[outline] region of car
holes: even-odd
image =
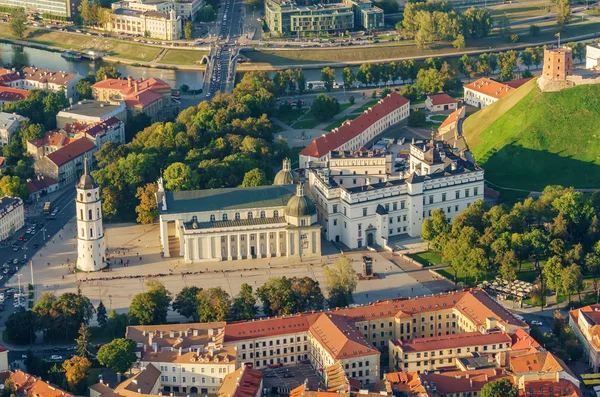
[[[51,355],[50,360],[57,361],[59,361],[63,359],[63,357],[59,355]]]
[[[15,252],[19,250],[19,248],[17,247],[13,247],[13,251],[15,251]]]
[[[38,243],[34,243],[32,246],[32,248],[36,249],[37,247],[38,249],[39,245]]]
[[[12,263],[15,265],[19,263],[19,260],[18,259],[14,259]]]
[[[541,326],[544,324],[541,321],[533,320],[531,322],[532,325]]]
[[[27,359],[27,355],[26,354],[22,354],[21,357],[23,359]]]
[[[25,237],[24,235],[23,235],[19,237],[18,240],[19,241],[23,241]]]

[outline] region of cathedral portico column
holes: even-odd
[[[168,233],[168,223],[166,220],[162,219],[160,221],[160,234],[162,249],[165,258],[170,256],[169,250]]]
[[[286,257],[289,257],[290,255],[290,233],[286,231],[286,237],[285,235],[286,243]]]
[[[246,258],[249,259],[251,258],[250,238],[250,233],[247,233],[245,238],[246,240]]]
[[[210,259],[214,259],[215,258],[213,244],[213,240],[212,236],[208,236],[208,243],[209,247]]]
[[[232,256],[231,239],[232,236],[228,234],[227,236],[226,234],[227,242],[227,257],[230,262],[232,260]]]
[[[271,232],[269,231],[267,231],[266,234],[266,257],[269,258],[271,257],[270,240],[270,236]]]
[[[279,229],[276,233],[276,255],[277,257],[281,256],[280,238],[280,232]]]

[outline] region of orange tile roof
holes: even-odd
[[[411,102],[401,95],[394,91],[390,94],[381,100],[370,109],[366,110],[359,116],[356,119],[344,122],[340,127],[333,130],[327,134],[316,139],[299,153],[303,155],[318,158],[322,157],[358,136],[377,121],[394,111]]]
[[[270,336],[288,334],[298,332],[307,332],[310,326],[317,318],[320,314],[299,314],[293,316],[260,320],[248,322],[240,322],[228,324],[225,327],[224,342],[243,340],[254,338],[260,338]]]
[[[421,394],[419,393],[426,393],[426,390],[424,386],[421,381],[420,375],[414,372],[393,372],[391,373],[387,373],[384,375],[384,379],[388,384],[389,386],[387,391],[390,392],[395,389],[399,391],[404,392],[410,396],[416,396]]]
[[[96,83],[91,87],[101,89],[108,89],[119,90],[124,97],[131,94],[135,94],[135,85],[138,84],[138,92],[150,89],[153,90],[170,90],[171,88],[167,83],[160,79],[154,78],[150,78],[146,79],[132,80],[131,87],[127,79],[106,79]]]
[[[4,68],[0,68],[0,83],[8,83],[16,81],[21,80],[21,77],[18,71]]]
[[[75,397],[75,396],[61,389],[31,375],[19,370],[18,370],[11,374],[10,378],[14,383],[19,393],[29,396],[46,397]]]
[[[59,182],[54,179],[47,176],[40,176],[32,180],[28,180],[26,184],[28,191],[32,194],[48,187]]]
[[[95,144],[87,138],[84,137],[76,140],[69,144],[45,156],[56,165],[60,167],[70,161],[96,148]]]
[[[541,348],[541,345],[523,329],[518,329],[512,337],[512,343],[511,350],[515,351],[517,350],[532,349],[536,350]]]
[[[480,391],[485,384],[505,378],[513,382],[513,376],[503,373],[503,369],[497,368],[482,369],[465,371],[447,371],[438,373],[434,372],[430,372],[426,374],[420,374],[421,381],[425,381],[429,384],[435,384],[438,392],[444,395],[455,393],[471,393]]]
[[[429,351],[439,349],[447,349],[464,347],[469,346],[477,346],[497,344],[511,343],[511,338],[508,334],[501,332],[486,334],[482,334],[478,332],[467,332],[465,333],[453,334],[421,338],[417,338],[409,340],[397,340],[393,343],[400,347],[403,352],[414,352]]]
[[[40,138],[32,139],[27,142],[38,148],[43,146],[47,146],[58,147],[67,145],[69,142],[68,134],[55,130],[49,131],[45,133],[44,137]]]
[[[556,357],[551,353],[547,351],[539,351],[525,354],[518,356],[511,356],[510,361],[510,367],[514,373],[546,372],[560,372],[566,369]]]
[[[340,359],[370,355],[379,354],[379,351],[353,326],[343,317],[335,314],[326,313],[322,313],[310,328],[309,331],[312,336],[319,341],[322,346],[331,354],[334,359]]]
[[[41,82],[54,84],[64,86],[68,84],[73,78],[77,77],[77,74],[70,73],[62,71],[56,71],[48,69],[41,69],[34,67],[25,67],[21,69],[21,73],[23,77],[23,79]]]
[[[500,99],[509,93],[515,90],[515,88],[488,78],[481,78],[477,80],[464,86],[465,89],[469,89],[497,99]]]
[[[4,86],[0,85],[0,101],[8,102],[12,102],[24,99],[28,96],[29,91]]]
[[[163,98],[163,94],[150,90],[146,90],[135,94],[127,95],[124,99],[126,106],[133,107],[144,107],[150,104]]]
[[[5,162],[5,157],[0,156],[0,168],[4,167],[6,165]]]
[[[260,390],[262,382],[262,371],[256,370],[248,366],[244,366],[227,375],[224,379],[217,393],[217,397],[255,397]]]
[[[445,93],[441,93],[443,94],[439,94],[429,95],[428,97],[434,106],[437,105],[449,104],[453,103],[457,103],[458,101],[453,98],[449,95]]]
[[[520,396],[525,397],[547,397],[551,396],[572,397],[583,397],[583,394],[579,387],[575,385],[567,379],[559,379],[558,383],[553,380],[539,380],[525,381],[523,389],[519,390]]]
[[[451,113],[438,128],[438,129],[442,129],[447,126],[453,123],[458,121],[464,111],[464,106],[463,108],[459,108]]]

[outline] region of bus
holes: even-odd
[[[51,203],[49,202],[45,202],[44,207],[44,214],[46,215],[50,215],[51,211],[50,212],[51,207]]]

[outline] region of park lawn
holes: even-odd
[[[364,104],[353,111],[352,114],[356,114],[357,115],[362,113],[369,108],[376,104],[379,100],[380,99],[376,99],[369,101]]]
[[[555,184],[580,188],[594,188],[600,185],[600,159],[597,155],[600,151],[600,85],[578,86],[554,93],[541,93],[537,87],[535,81],[531,81],[497,102],[483,109],[465,120],[464,134],[478,164],[485,169],[487,180],[494,184],[504,187],[535,191],[541,191],[548,185]],[[571,115],[577,115],[575,123]]]
[[[148,62],[153,60],[162,48],[113,39],[94,36],[88,36],[79,34],[41,29],[28,29],[24,40],[36,43],[72,50],[82,51],[85,52],[91,50],[102,52],[109,56],[131,60]],[[0,30],[0,37],[12,39],[17,39],[8,28]]]
[[[408,255],[409,257],[425,266],[435,265],[442,264],[442,256],[441,252],[437,251],[430,250],[428,251],[411,254]]]
[[[343,112],[344,111],[350,107],[352,106],[352,104],[348,102],[346,103],[340,104],[340,109],[339,113]]]
[[[305,111],[304,109],[300,109],[294,108],[288,111],[281,111],[277,110],[275,114],[275,118],[281,121],[286,124],[290,125],[304,115]]]
[[[429,117],[431,120],[443,122],[444,121],[448,118],[448,115],[434,115]]]
[[[349,120],[353,120],[356,116],[357,115],[351,114],[349,115],[343,116],[343,117],[333,122],[327,126],[322,129],[325,131],[330,131],[336,128],[339,128],[345,121]]]
[[[297,129],[312,129],[316,127],[317,125],[321,123],[322,122],[318,120],[313,118],[309,118],[307,119],[303,118],[292,125],[292,128]]]
[[[208,52],[204,51],[184,49],[169,49],[164,56],[160,59],[159,63],[169,64],[176,65],[196,65],[200,66],[203,56],[208,55]]]
[[[290,149],[290,155],[291,165],[292,169],[300,167],[299,166],[299,153],[305,148],[303,147],[294,147]]]
[[[538,273],[533,262],[522,262],[521,271],[516,271],[517,280],[525,281],[533,283],[538,276]],[[464,272],[458,271],[456,282],[461,282],[468,286],[472,287],[476,286],[475,277],[469,276],[465,277]],[[452,268],[448,267],[443,269],[436,269],[436,271],[446,277],[450,280],[454,281],[454,272]],[[485,281],[483,280],[491,281],[495,280],[497,274],[490,273],[482,277],[479,278],[478,283]],[[416,257],[412,259],[418,260]]]
[[[530,1],[526,3],[521,2],[510,4],[505,4],[490,6],[488,9],[492,17],[496,20],[505,15],[507,16],[510,21],[527,18],[546,15],[548,13],[545,9],[546,1]]]

